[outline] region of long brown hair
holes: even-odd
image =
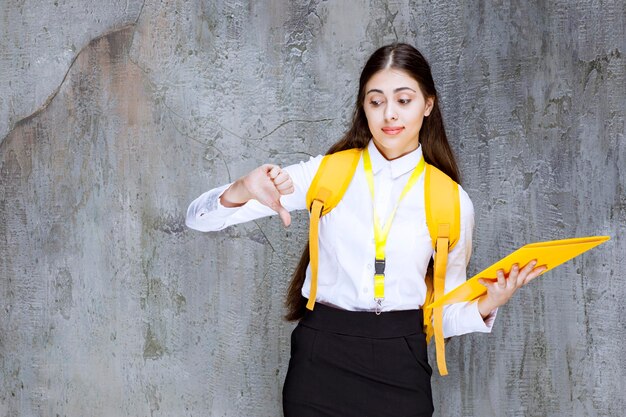
[[[460,183],[460,174],[452,151],[449,145],[445,131],[443,120],[438,103],[437,93],[432,76],[429,63],[417,49],[410,45],[402,43],[397,43],[381,47],[372,54],[366,63],[362,71],[359,82],[359,88],[352,120],[351,126],[341,139],[330,147],[326,154],[333,153],[348,149],[366,147],[372,137],[364,110],[365,86],[372,76],[379,71],[387,68],[391,68],[404,71],[418,82],[421,92],[425,98],[433,97],[434,105],[429,117],[425,117],[419,133],[419,139],[424,157],[426,162],[440,169],[455,181]],[[298,320],[303,316],[306,305],[306,299],[300,295],[309,262],[309,244],[307,243],[292,277],[288,290],[285,304],[288,310],[285,319],[291,321]]]

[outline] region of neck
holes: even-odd
[[[379,152],[386,160],[391,161],[402,157],[416,150],[420,145],[419,143],[411,149],[407,150],[397,150],[385,149],[373,140],[375,146]]]

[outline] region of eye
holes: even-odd
[[[383,103],[382,100],[377,99],[374,99],[370,100],[370,105],[373,105],[371,106],[376,107],[382,104]]]
[[[409,104],[412,100],[408,98],[403,98],[398,100],[399,103],[404,105]]]

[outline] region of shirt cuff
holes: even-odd
[[[456,336],[475,332],[484,333],[490,333],[492,329],[497,312],[497,308],[490,312],[489,316],[483,319],[478,308],[478,302],[476,301],[450,305],[449,307],[456,307],[456,308],[453,314],[457,320],[453,320],[454,326],[446,332],[444,328],[444,335],[446,337]]]
[[[219,217],[226,217],[239,209],[241,207],[226,207],[221,204],[220,198],[229,187],[232,184],[227,184],[209,191],[204,196],[196,214],[199,218],[210,213],[214,216]]]
[[[493,326],[497,313],[498,308],[493,309],[488,316],[483,319],[478,308],[478,301],[473,301],[467,306],[470,311],[470,315],[472,318],[473,326],[475,326],[475,332],[491,333]]]
[[[223,225],[225,220],[241,207],[232,207],[234,208],[225,207],[219,202],[219,198],[231,184],[227,184],[208,191],[204,193],[191,203],[187,210],[186,221],[186,225],[193,229],[201,231],[210,231],[219,230]]]

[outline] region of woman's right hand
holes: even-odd
[[[293,193],[294,191],[294,186],[290,176],[287,172],[282,170],[279,166],[271,164],[265,164],[250,172],[250,173],[234,182],[221,196],[221,203],[226,207],[237,207],[242,205],[251,199],[255,199],[278,213],[285,226],[289,226],[291,221],[290,213],[280,204],[280,196]]]

